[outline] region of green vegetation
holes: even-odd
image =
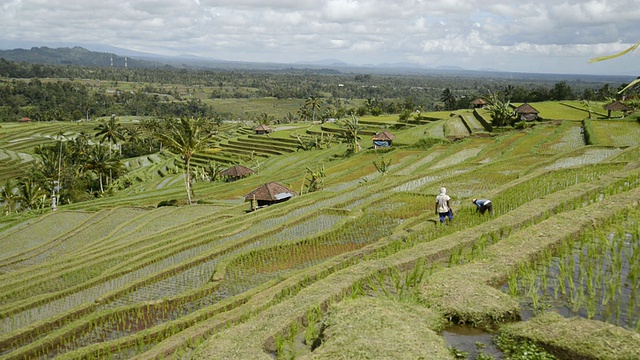
[[[464,358],[466,350],[449,346],[440,333],[453,323],[493,332],[496,343],[509,359],[638,358],[640,313],[637,298],[639,282],[640,122],[591,118],[566,100],[530,102],[542,116],[522,129],[495,122],[487,109],[430,112],[405,98],[372,96],[385,89],[382,77],[326,76],[324,82],[341,81],[341,90],[359,94],[369,80],[382,86],[356,98],[336,97],[312,75],[298,85],[316,89],[285,101],[272,94],[259,100],[285,110],[282,117],[264,107],[243,111],[247,119],[226,118],[222,111],[198,115],[198,106],[180,116],[110,115],[99,121],[6,122],[0,129],[0,204],[4,210],[0,220],[0,357],[8,359],[40,358],[253,359],[290,358],[385,358],[400,353],[415,357],[442,359]],[[264,80],[276,92],[295,91],[272,79],[302,79],[296,75],[213,74],[222,83],[198,84],[202,79],[164,87],[178,89],[174,103],[183,90],[197,98],[215,89],[220,98],[234,92],[260,97]],[[244,195],[272,180],[297,191],[293,198],[251,211]],[[451,225],[440,225],[432,213],[436,194],[443,185],[449,190],[455,215]],[[435,98],[454,108],[463,94],[451,85],[438,89]],[[224,182],[218,173],[236,163],[252,169],[253,174]],[[384,128],[395,135],[391,148],[374,149],[371,136]],[[495,214],[482,216],[475,211],[471,198],[491,198]],[[516,87],[500,89],[504,105],[516,100]],[[549,89],[556,96],[569,92],[565,83]],[[257,123],[269,125],[271,132],[256,134]],[[411,116],[403,122],[398,115],[409,104]],[[22,80],[5,81],[7,88],[18,88]],[[230,99],[225,113],[239,113]],[[56,211],[50,209],[52,195],[58,199]],[[236,102],[248,107],[256,98]],[[140,70],[130,76],[152,76]],[[202,103],[216,103],[204,95]]]

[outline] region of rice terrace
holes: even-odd
[[[62,191],[67,180],[55,179],[57,188],[40,193],[41,206],[22,212],[26,199],[11,200],[11,179],[24,177],[47,145],[53,147],[53,170],[76,140],[114,119],[126,130],[142,125],[152,115],[80,114],[81,121],[16,121],[0,123],[0,179],[5,189],[0,227],[0,359],[519,359],[640,359],[640,122],[635,111],[606,113],[607,101],[581,102],[577,100],[528,102],[538,113],[536,119],[498,125],[487,108],[434,109],[411,114],[354,114],[328,119],[320,113],[288,122],[267,121],[269,108],[284,116],[306,100],[239,100],[203,98],[234,115],[215,124],[213,143],[192,157],[189,172],[185,172],[185,157],[171,151],[167,138],[159,151],[122,159],[117,181],[94,164],[92,190],[83,201],[59,201],[52,211],[51,192]],[[440,187],[446,187],[454,212],[453,222],[440,224],[433,206]],[[472,198],[491,198],[494,214],[477,214]],[[283,187],[275,201],[257,199],[272,182]],[[251,119],[236,120],[252,106],[263,106]],[[109,150],[126,152],[115,136]],[[116,86],[136,92],[135,84],[122,81]],[[247,170],[235,172],[220,173],[236,164]],[[231,91],[213,84],[207,91]],[[185,191],[187,173],[194,188]],[[368,101],[362,98],[350,100],[360,106]],[[199,89],[193,86],[188,95],[197,97]],[[512,110],[525,103],[513,102]]]

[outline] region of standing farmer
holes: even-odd
[[[436,197],[435,210],[436,214],[439,215],[439,219],[441,224],[445,222],[446,217],[448,217],[450,222],[452,221],[453,217],[453,213],[449,203],[450,197],[446,193],[446,188],[442,187],[440,190],[440,194]]]
[[[478,211],[482,214],[484,214],[487,209],[490,214],[493,214],[492,208],[492,204],[491,200],[485,199],[473,199],[472,201],[477,207],[476,211],[478,212]]]

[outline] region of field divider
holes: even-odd
[[[65,237],[80,230],[76,228],[77,229],[71,229],[42,244],[35,248],[33,248],[18,254],[12,255],[8,258],[0,259],[0,268],[9,266],[19,261],[23,259],[14,260],[14,257],[21,257],[33,251],[37,251],[37,247],[46,246],[56,242]],[[34,226],[49,220],[54,217],[59,217],[59,213],[65,213],[65,209],[59,212],[51,212],[39,217],[34,221],[29,222],[28,226]],[[4,233],[0,239],[5,238],[9,239],[16,233],[24,230],[21,226],[17,226]],[[95,215],[103,217],[112,210],[101,210],[101,214],[95,214],[81,223],[81,224],[85,224],[96,221],[94,217]]]
[[[443,256],[444,256],[444,255],[443,254]]]
[[[292,320],[297,321],[303,318],[308,310],[316,306],[326,307],[329,302],[337,300],[350,293],[354,284],[364,281],[373,274],[383,272],[395,268],[401,271],[411,269],[418,261],[441,262],[447,259],[453,251],[460,247],[469,247],[487,233],[503,233],[503,229],[525,227],[536,219],[544,219],[557,208],[562,208],[565,202],[570,202],[604,186],[597,185],[586,187],[580,185],[562,191],[554,202],[544,199],[534,200],[531,205],[532,210],[522,207],[488,222],[424,243],[420,243],[379,260],[361,261],[310,284],[283,301],[273,298],[276,303],[256,317],[255,309],[245,313],[250,319],[242,321],[244,315],[238,314],[232,322],[242,322],[238,325],[219,334],[215,331],[228,325],[230,313],[222,319],[210,319],[178,334],[160,343],[135,359],[156,359],[173,355],[180,350],[180,344],[196,344],[202,342],[203,338],[211,336],[211,340],[205,349],[200,349],[202,356],[212,356],[216,358],[229,358],[236,357],[258,359],[271,357],[265,351],[265,344],[272,342],[274,335],[288,328]],[[632,204],[637,204],[640,199],[640,191],[635,189],[631,198],[627,192],[603,199],[611,207],[621,209]],[[404,241],[403,237],[417,236],[415,232],[408,235],[396,235],[351,254],[355,259],[363,259],[369,254],[388,245],[394,241]],[[255,308],[258,304],[250,305],[257,301],[264,303],[262,296],[255,296],[245,306]],[[312,270],[321,271],[318,265],[305,273],[304,277],[313,277]],[[600,202],[588,208],[603,206]],[[233,311],[240,313],[243,306]],[[291,277],[287,282],[296,282]],[[612,178],[610,182],[615,183],[617,179]],[[306,280],[300,279],[301,284]]]
[[[182,263],[173,267],[134,282],[129,284],[125,287],[106,294],[95,301],[96,306],[103,305],[148,284],[156,282],[179,272],[210,260],[253,242],[267,234],[263,232],[245,239],[229,244],[218,250],[214,249],[206,254],[202,255],[187,263]],[[276,228],[272,229],[269,233],[276,233],[280,231],[285,227],[319,215],[315,212],[306,214]],[[183,300],[186,298],[194,297],[194,294],[202,293],[203,289],[197,289],[191,294],[183,295],[176,297]],[[320,212],[337,213],[351,213],[341,209],[327,209]],[[17,337],[25,338],[29,335],[21,330],[18,334],[9,335],[10,339]],[[55,321],[43,322],[46,324],[65,324],[64,318],[59,318]],[[68,321],[80,315],[70,312],[66,317]],[[79,309],[81,315],[87,312],[84,305]],[[103,277],[95,281],[99,283],[109,279]],[[93,285],[91,284],[83,284],[83,287]],[[96,308],[92,303],[91,307],[94,311]],[[77,289],[71,289],[70,292],[76,292]],[[6,342],[9,340],[4,340],[1,342]],[[43,325],[49,328],[49,325]],[[204,293],[208,293],[207,289]],[[121,265],[126,267],[126,264]]]

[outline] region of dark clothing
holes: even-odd
[[[440,223],[444,223],[446,219],[447,216],[451,222],[453,218],[453,213],[451,209],[450,209],[446,212],[438,212]]]
[[[493,214],[492,207],[492,203],[490,200],[484,199],[479,199],[474,202],[477,207],[476,211],[478,211],[482,214],[484,214],[487,210],[491,214]]]

